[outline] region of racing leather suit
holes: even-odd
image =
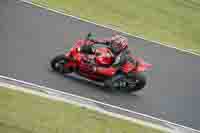
[[[129,48],[126,48],[121,50],[117,50],[111,47],[110,47],[111,45],[111,39],[109,38],[105,39],[101,39],[97,40],[98,39],[92,40],[89,41],[93,42],[89,44],[91,45],[86,45],[82,46],[81,51],[88,54],[93,54],[94,52],[92,47],[94,46],[91,46],[97,43],[102,44],[108,46],[111,50],[115,57],[115,59],[111,66],[110,67],[118,68],[119,67],[125,63],[127,61],[129,61],[133,63],[135,63],[137,62],[130,57],[131,52],[127,49]],[[100,66],[96,66],[95,69],[95,71],[98,71],[98,68],[101,68],[101,70],[104,69],[108,69],[108,68]]]

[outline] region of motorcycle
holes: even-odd
[[[146,83],[146,77],[143,72],[151,68],[153,66],[152,65],[144,61],[143,59],[136,57],[131,56],[132,60],[136,60],[136,63],[129,62],[127,61],[122,65],[121,66],[116,68],[111,65],[115,58],[110,49],[100,44],[93,44],[94,48],[94,54],[88,54],[81,52],[80,48],[84,45],[89,45],[93,43],[90,39],[83,39],[76,41],[75,45],[67,52],[64,54],[59,55],[53,58],[50,62],[51,68],[55,71],[61,74],[68,74],[73,72],[90,80],[103,83],[103,87],[106,89],[111,90],[118,90],[130,93],[138,91],[145,87]],[[94,70],[95,66],[101,66],[97,69],[99,70]]]

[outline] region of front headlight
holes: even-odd
[[[81,48],[79,46],[77,49],[77,52],[80,52],[81,50]]]
[[[110,53],[108,53],[107,52],[106,57],[111,57]]]

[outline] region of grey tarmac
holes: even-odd
[[[136,37],[132,37],[127,35],[132,53],[143,58],[147,61],[153,64],[153,69],[147,73],[148,83],[146,87],[135,95],[131,95],[119,93],[109,93],[102,90],[97,86],[89,82],[68,76],[64,77],[49,71],[49,62],[52,57],[63,52],[72,47],[75,40],[82,38],[90,31],[96,33],[98,37],[104,37],[111,36],[113,31],[93,24],[91,24],[66,16],[42,9],[19,1],[11,0],[0,0],[0,74],[6,76],[12,77],[21,80],[34,83],[63,91],[82,96],[128,109],[153,116],[196,129],[200,130],[200,101],[200,89],[199,85],[200,81],[200,57],[174,49],[165,47],[161,45],[151,44],[153,43]]]

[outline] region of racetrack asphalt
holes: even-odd
[[[178,50],[170,48],[134,37],[128,36],[130,48],[135,55],[143,58],[147,61],[153,64],[153,69],[147,73],[148,79],[148,84],[143,90],[135,95],[131,95],[118,93],[110,93],[103,91],[98,87],[90,83],[75,78],[69,77],[64,78],[61,76],[49,71],[49,60],[56,55],[65,51],[66,48],[70,48],[75,40],[82,38],[90,31],[96,33],[98,37],[104,37],[111,36],[112,32],[111,30],[91,24],[52,12],[18,1],[12,0],[0,0],[0,74],[3,75],[45,86],[96,100],[125,108],[131,110],[146,114],[200,130],[200,101],[200,89],[199,85],[200,81],[200,57],[189,53],[182,52]]]

